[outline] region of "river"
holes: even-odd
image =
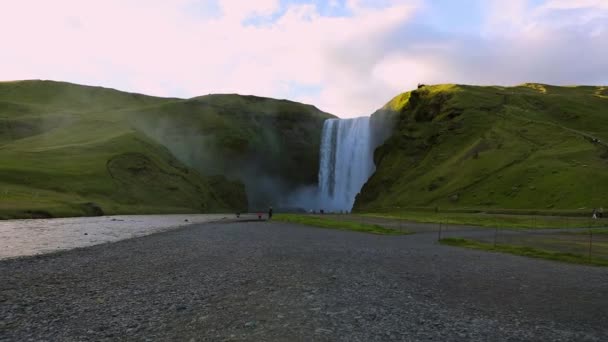
[[[57,251],[89,246],[131,238],[171,229],[190,224],[210,222],[235,217],[228,214],[183,214],[179,215],[135,215],[69,218],[41,219],[10,220],[0,221],[0,259],[48,253]]]

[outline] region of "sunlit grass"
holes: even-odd
[[[523,229],[540,229],[563,228],[579,228],[602,227],[608,226],[608,221],[587,219],[578,217],[548,216],[512,215],[500,214],[464,213],[446,212],[446,213],[406,211],[405,212],[385,213],[365,213],[364,216],[394,219],[401,219],[424,223],[439,223],[455,225],[469,225],[492,228]]]
[[[519,246],[503,244],[496,244],[481,242],[468,239],[458,238],[447,238],[440,240],[440,243],[446,245],[494,252],[507,253],[522,256],[570,263],[600,266],[608,266],[608,260],[595,257],[590,257],[586,255],[560,252],[556,252],[525,246]]]
[[[337,220],[329,218],[323,218],[314,216],[291,214],[278,214],[273,217],[273,220],[301,224],[318,227],[342,230],[347,230],[382,235],[402,235],[411,234],[411,232],[392,229],[383,227],[379,225],[356,222]]]
[[[605,89],[598,87],[562,87],[529,83],[515,87],[485,87],[461,85],[430,85],[396,97],[385,107],[397,111],[398,117],[394,133],[375,153],[376,171],[365,185],[355,204],[355,211],[397,213],[403,208],[420,207],[438,207],[442,209],[477,208],[485,209],[542,210],[583,210],[590,218],[592,209],[608,205],[605,188],[597,185],[608,183],[608,175],[605,171],[608,158],[608,147],[601,142],[608,141],[608,103]],[[586,223],[539,221],[517,218],[506,222],[510,227],[553,228],[554,223],[561,227],[585,227]],[[493,218],[475,218],[450,217],[443,218],[458,224],[494,225]],[[427,222],[426,218],[415,218]]]

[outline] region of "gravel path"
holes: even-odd
[[[138,238],[47,255],[0,261],[0,341],[48,340],[53,341],[121,340],[232,341],[385,341],[390,340],[421,341],[593,341],[608,340],[608,270],[436,245],[436,234],[419,234],[407,236],[380,236],[307,227],[273,222],[241,222],[200,224]]]

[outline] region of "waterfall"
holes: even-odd
[[[320,152],[319,184],[318,185],[320,209],[327,211],[351,211],[356,196],[374,171],[372,137],[370,121],[370,116],[351,119],[329,119],[324,122]]]

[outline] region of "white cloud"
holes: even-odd
[[[608,9],[608,3],[604,0],[549,0],[544,4],[539,7],[546,9],[578,9],[583,8],[594,9],[598,9],[602,8],[604,9]]]
[[[114,0],[91,2],[60,0],[54,2],[27,0],[10,2],[0,14],[0,30],[6,51],[0,57],[0,79],[45,78],[109,86],[157,95],[186,97],[215,92],[251,93],[266,96],[281,96],[286,83],[301,84],[320,87],[321,91],[339,96],[330,102],[314,102],[321,108],[347,115],[356,110],[342,94],[349,93],[350,83],[362,83],[354,75],[335,78],[334,68],[343,67],[326,58],[337,47],[351,46],[358,48],[349,53],[367,55],[365,40],[380,36],[405,20],[412,9],[406,5],[380,9],[365,9],[357,4],[357,15],[351,18],[338,17],[330,18],[319,16],[314,5],[292,5],[278,21],[271,25],[257,27],[243,25],[243,20],[255,16],[265,16],[275,13],[279,7],[278,1],[247,2],[231,0],[221,0],[219,6],[224,16],[202,20],[184,12],[183,8],[191,8],[186,0],[171,3],[162,1],[146,2],[138,0],[124,1]],[[343,73],[353,72],[347,67],[349,57],[345,54]],[[359,113],[366,113],[367,107]]]
[[[251,16],[267,16],[273,14],[278,10],[280,5],[278,0],[261,0],[253,1],[231,0],[220,0],[220,7],[223,13],[226,14],[225,19],[233,21],[238,25],[243,20]]]
[[[4,0],[0,12],[0,38],[3,48],[0,58],[0,79],[44,78],[107,86],[157,95],[190,97],[209,93],[234,92],[303,100],[341,116],[367,115],[399,92],[413,88],[419,82],[499,83],[508,84],[529,81],[560,83],[607,82],[608,66],[603,57],[606,53],[608,7],[605,1],[550,1],[534,9],[525,0],[495,1],[485,9],[486,21],[479,33],[460,36],[434,32],[429,27],[407,26],[420,14],[415,10],[424,5],[421,1],[386,1],[386,6],[366,7],[366,1],[349,0],[347,4],[351,17],[322,17],[314,5],[293,4],[274,22],[260,26],[244,25],[243,21],[256,16],[267,17],[280,12],[279,0],[247,1],[219,0],[220,18],[212,13],[207,16],[192,10],[201,0],[152,1],[134,0],[76,1]],[[294,86],[302,85],[319,91],[294,93]]]

